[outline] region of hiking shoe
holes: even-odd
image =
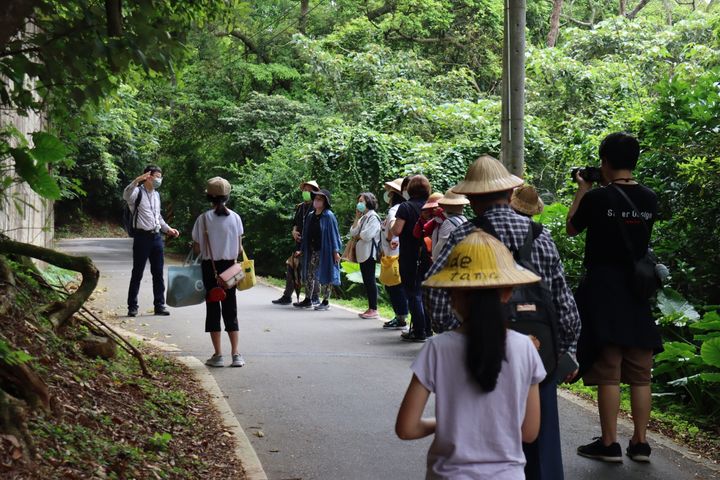
[[[233,355],[232,356],[232,362],[230,366],[233,367],[242,367],[245,365],[245,361],[241,354],[235,354]]]
[[[293,306],[297,308],[312,308],[313,305],[310,299],[306,298],[302,301],[293,303]]]
[[[224,361],[222,355],[213,354],[213,356],[208,359],[205,363],[207,366],[214,367],[224,367]]]
[[[426,341],[426,337],[424,335],[416,334],[415,332],[409,331],[410,332],[401,334],[401,338],[402,340],[407,342],[422,343]]]
[[[391,329],[393,330],[402,329],[408,326],[406,322],[395,317],[391,320],[384,323],[382,327],[384,329]]]
[[[368,310],[362,313],[358,314],[359,317],[365,319],[374,319],[379,318],[379,314],[378,314],[377,310],[368,309]]]
[[[323,300],[321,304],[320,302],[319,304],[314,306],[314,310],[319,311],[325,311],[329,310],[329,301],[327,300]]]
[[[649,462],[650,460],[651,448],[648,443],[640,442],[633,445],[630,441],[626,450],[626,455],[632,460],[639,462]]]
[[[138,314],[138,308],[136,307],[132,308],[129,308],[128,311],[127,316],[130,317],[136,317]]]
[[[292,303],[293,303],[291,297],[288,297],[284,295],[278,299],[274,300],[270,302],[277,305],[288,305]]]
[[[577,450],[578,455],[589,458],[606,462],[617,463],[622,463],[622,451],[619,443],[614,442],[608,446],[604,445],[600,437],[594,437],[594,441],[592,443],[578,447]]]

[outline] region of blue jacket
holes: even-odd
[[[342,247],[337,220],[332,211],[325,209],[320,217],[321,239],[320,262],[317,277],[320,284],[327,284],[340,285],[340,274],[339,265],[335,263],[334,256],[335,252],[342,253]],[[312,255],[309,235],[310,229],[310,223],[314,214],[314,209],[305,218],[301,247],[302,255],[302,278],[307,279],[307,270],[311,253]]]

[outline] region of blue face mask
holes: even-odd
[[[365,211],[366,209],[366,204],[363,202],[358,202],[356,206],[357,211],[361,212],[361,213]]]
[[[154,177],[152,180],[152,184],[154,189],[158,189],[161,185],[162,183],[162,178],[160,178]]]

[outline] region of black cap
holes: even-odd
[[[317,196],[324,196],[326,199],[326,207],[327,209],[331,209],[331,195],[329,191],[325,189],[320,189],[319,191],[315,192],[311,192],[311,195],[313,199]]]

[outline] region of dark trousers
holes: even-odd
[[[408,314],[408,303],[402,284],[391,286],[384,286],[387,292],[391,302],[394,312],[396,316],[401,316],[406,317]]]
[[[563,470],[557,400],[557,386],[554,378],[550,378],[546,383],[540,385],[539,390],[541,414],[541,421],[539,435],[535,442],[529,444],[523,443],[523,448],[526,459],[525,473],[527,480],[564,480]]]
[[[376,262],[374,258],[370,257],[364,262],[360,263],[360,268],[363,281],[367,293],[369,309],[373,310],[377,310],[378,296],[378,292],[375,274],[376,266]]]
[[[236,287],[225,290],[226,296],[225,300],[218,302],[208,302],[206,299],[206,309],[205,332],[217,332],[221,331],[220,323],[221,315],[225,326],[225,330],[230,332],[239,330],[237,314],[236,291]],[[211,289],[218,286],[212,264],[210,260],[203,260],[201,265],[203,277],[203,283],[208,294]],[[217,272],[221,273],[233,264],[234,260],[218,260],[214,262]]]
[[[133,247],[133,265],[127,300],[128,309],[138,309],[138,294],[146,263],[149,259],[152,278],[154,299],[154,304],[156,308],[164,306],[165,302],[164,294],[165,288],[163,273],[164,261],[164,253],[163,240],[160,233],[138,232],[134,238]]]
[[[419,279],[415,278],[411,278],[407,280],[401,275],[403,288],[407,299],[409,312],[411,316],[411,330],[418,336],[430,336],[432,333],[431,327],[425,316],[422,300],[422,296]]]

